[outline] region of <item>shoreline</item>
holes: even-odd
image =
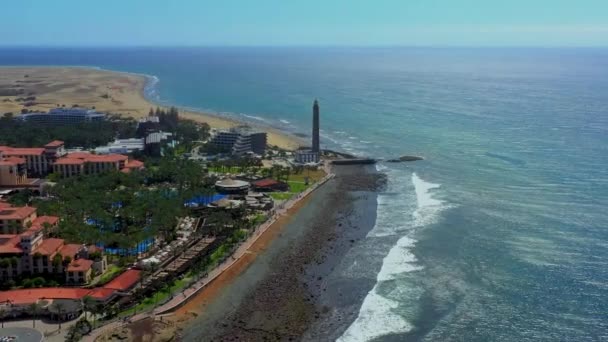
[[[7,70],[4,74],[0,76],[0,87],[23,87],[38,97],[37,104],[27,109],[46,111],[61,103],[68,105],[78,104],[88,107],[94,107],[99,111],[119,114],[126,117],[139,118],[146,116],[150,108],[167,108],[173,106],[180,110],[180,117],[198,122],[208,123],[211,128],[218,129],[225,129],[240,125],[247,125],[268,133],[268,144],[288,150],[294,150],[304,145],[304,140],[290,133],[275,127],[252,122],[239,118],[235,118],[194,108],[189,108],[171,103],[160,102],[149,96],[149,92],[154,90],[156,84],[161,81],[157,76],[133,72],[110,70],[95,66],[56,66],[0,66],[0,70]],[[23,105],[14,100],[21,95],[15,96],[0,96],[0,114],[7,112],[18,113]],[[110,94],[110,98],[104,100],[99,96],[103,93]]]
[[[163,336],[168,335],[172,336],[186,327],[191,321],[210,300],[212,296],[220,291],[237,277],[260,255],[266,250],[281,233],[283,229],[302,208],[310,201],[311,197],[329,181],[336,176],[328,168],[325,176],[304,192],[285,203],[283,207],[279,209],[274,217],[257,228],[255,232],[233,252],[231,257],[212,270],[208,276],[182,292],[183,298],[178,295],[172,300],[156,308],[151,312],[140,314],[131,318],[130,323],[126,325],[116,321],[95,331],[91,335],[85,336],[84,341],[102,341],[111,340],[111,335],[115,333],[115,329],[122,329],[121,333],[125,336],[135,336],[141,333],[141,325],[148,325],[148,330],[158,332],[152,327],[155,323],[156,317],[161,317],[161,322],[171,323],[165,326]],[[133,327],[137,327],[137,331],[134,331]]]
[[[178,325],[176,332],[182,341],[214,340],[317,340],[322,336],[341,335],[356,318],[363,298],[359,294],[368,292],[374,284],[369,282],[353,284],[345,278],[343,272],[349,267],[346,255],[356,245],[363,242],[367,233],[375,225],[377,204],[377,192],[383,185],[383,175],[363,165],[334,167],[336,176],[322,188],[285,222],[273,240],[260,247],[259,253],[254,253],[252,260],[245,261],[219,284],[201,292],[200,301],[187,304],[179,311],[174,320]],[[329,200],[333,203],[332,208],[325,205]],[[340,292],[338,288],[349,290]]]

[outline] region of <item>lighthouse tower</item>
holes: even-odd
[[[319,132],[320,128],[319,117],[319,105],[317,100],[315,99],[313,106],[313,119],[312,142],[312,152],[319,153],[320,151],[320,145]]]

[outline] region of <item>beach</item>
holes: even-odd
[[[58,106],[70,107],[74,105],[95,109],[102,112],[114,113],[129,117],[138,118],[147,116],[151,108],[155,108],[159,105],[146,98],[145,89],[157,80],[140,74],[117,72],[94,68],[76,67],[1,67],[0,72],[0,115],[9,112],[18,115],[24,107],[32,111],[47,111]],[[209,124],[211,128],[224,129],[240,125],[244,123],[227,117],[180,108],[180,117]],[[303,142],[298,138],[272,128],[256,124],[246,123],[268,133],[268,143],[289,150],[297,149]],[[22,93],[9,96],[3,96],[15,89],[23,89]],[[34,95],[35,100],[27,101],[18,101],[19,98],[26,98]],[[23,106],[28,102],[28,107]]]
[[[246,259],[216,285],[212,284],[201,292],[199,296],[176,312],[176,320],[182,320],[183,327],[178,336],[183,341],[258,340],[324,340],[331,336],[335,340],[356,317],[360,304],[361,294],[370,290],[374,283],[347,283],[340,265],[348,251],[356,244],[362,241],[375,224],[376,194],[384,185],[384,177],[376,172],[373,166],[341,166],[333,168],[336,177],[317,190],[295,211],[252,250],[251,259]],[[184,317],[191,319],[184,324]]]

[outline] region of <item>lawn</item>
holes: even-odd
[[[183,279],[179,279],[174,282],[174,284],[167,289],[159,291],[143,300],[137,305],[122,312],[117,316],[124,317],[152,309],[156,304],[161,303],[171,296],[172,292],[175,295],[183,289],[190,281],[192,277],[186,277]]]
[[[243,168],[238,166],[228,167],[222,167],[214,166],[208,168],[209,172],[219,173],[223,173],[234,174],[242,173],[243,169]]]
[[[102,285],[107,283],[120,274],[124,269],[124,267],[121,267],[117,265],[111,264],[103,275],[101,275],[101,276],[96,284],[98,285]]]
[[[302,192],[308,188],[312,183],[309,183],[309,185],[307,185],[303,182],[299,181],[290,181],[292,180],[288,181],[288,182],[290,190],[293,193],[298,193]]]
[[[304,183],[307,176],[309,179],[309,183],[313,183],[322,178],[327,174],[322,170],[305,170],[298,174],[291,174],[289,177],[289,181],[301,182]]]
[[[287,200],[291,198],[294,194],[293,193],[285,192],[274,192],[269,194],[274,200]]]

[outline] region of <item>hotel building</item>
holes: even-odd
[[[228,130],[222,130],[215,133],[210,142],[217,147],[230,152],[234,155],[243,155],[249,153],[254,153],[262,156],[265,152],[267,144],[267,134],[264,132],[254,131],[250,128],[246,126],[241,126],[239,127],[235,127]]]
[[[23,159],[25,162],[27,172],[31,175],[43,176],[49,173],[55,160],[56,160],[65,154],[64,143],[58,140],[56,140],[49,143],[42,148],[16,148],[5,146],[0,146],[0,160],[7,160],[12,157]]]
[[[65,273],[66,282],[72,284],[84,284],[91,280],[93,272],[102,273],[107,266],[107,261],[101,254],[101,250],[94,246],[85,246],[77,244],[66,244],[63,239],[45,238],[46,228],[52,229],[57,226],[59,219],[53,216],[37,216],[35,207],[13,207],[5,203],[0,203],[0,221],[2,229],[0,236],[0,278],[4,281],[25,274]],[[96,260],[88,259],[93,252],[99,252]]]
[[[26,122],[32,122],[48,124],[66,125],[75,124],[86,122],[97,122],[106,120],[106,114],[100,113],[90,109],[76,107],[74,108],[56,108],[52,109],[47,113],[39,112],[23,114],[17,117],[16,120],[20,120]]]
[[[143,163],[136,160],[129,161],[127,156],[118,154],[98,155],[87,152],[76,152],[70,153],[56,161],[53,165],[53,172],[59,174],[63,177],[69,177],[84,174],[96,174],[113,170],[125,172],[129,172],[132,170],[138,170],[143,169]]]

